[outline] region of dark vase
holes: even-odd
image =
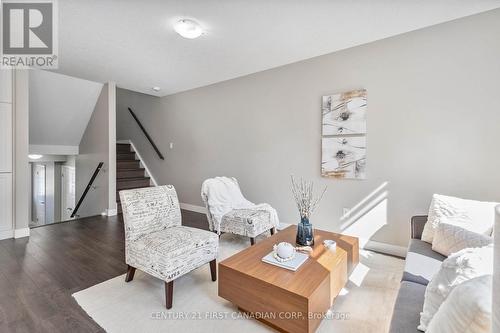
[[[301,218],[301,221],[298,223],[296,241],[297,245],[304,246],[310,246],[314,245],[314,237],[312,224],[310,223],[308,218]]]

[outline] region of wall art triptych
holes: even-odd
[[[356,90],[343,93],[325,96],[322,99],[322,157],[321,170],[322,176],[343,179],[366,179],[366,123],[367,101],[367,94],[366,90]]]

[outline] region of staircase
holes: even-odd
[[[148,187],[152,186],[150,177],[145,177],[145,169],[140,167],[140,161],[136,159],[136,154],[132,150],[130,144],[124,144],[120,143],[116,145],[116,153],[117,159],[116,166],[117,170],[116,188],[117,192],[116,195],[118,214],[122,214],[122,211],[119,194],[119,190],[130,189]]]

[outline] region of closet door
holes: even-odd
[[[13,185],[12,174],[13,132],[12,128],[13,124],[12,105],[12,70],[0,70],[0,235],[3,232],[10,232],[13,228]]]
[[[10,70],[0,70],[0,103],[12,103],[12,71]]]
[[[0,231],[9,231],[13,229],[12,208],[12,173],[0,173]]]
[[[12,104],[4,103],[0,102],[0,173],[12,173],[12,159],[13,147],[12,134],[13,136],[12,127]]]

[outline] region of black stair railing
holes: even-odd
[[[130,107],[128,107],[128,109],[130,113],[135,120],[142,131],[156,152],[158,156],[161,160],[164,160],[164,156],[163,156],[154,142],[142,124]]]
[[[79,200],[76,206],[71,215],[71,218],[75,217],[76,214],[81,205],[90,189],[97,176],[102,168],[104,164],[104,162],[100,162],[94,172],[87,186]]]

